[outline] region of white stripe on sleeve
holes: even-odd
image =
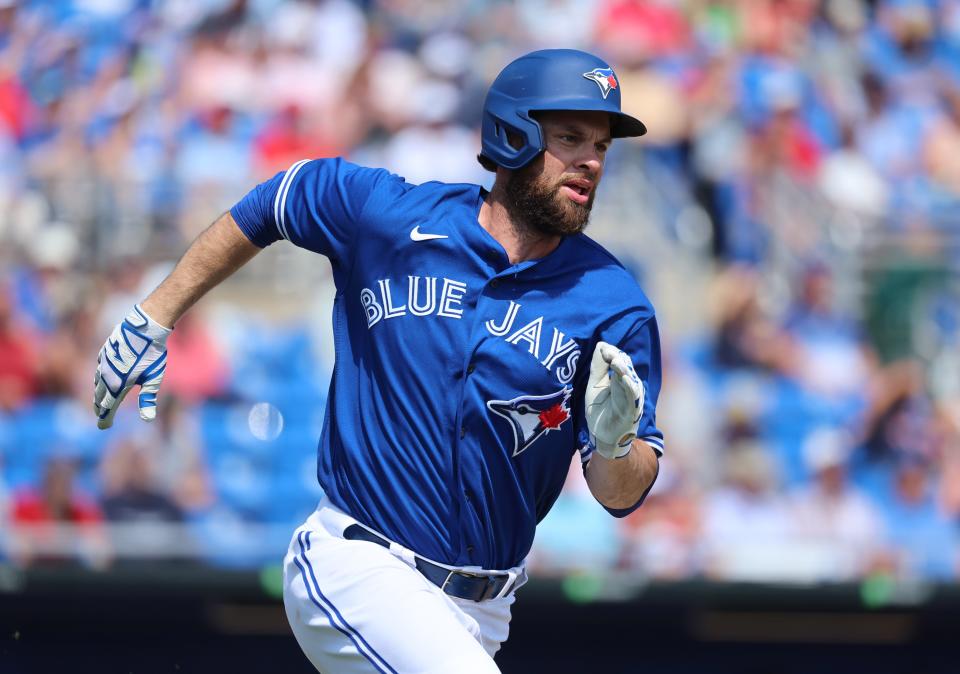
[[[664,445],[663,440],[655,436],[647,436],[640,439],[650,445],[662,456],[664,451]]]
[[[593,454],[594,449],[590,444],[585,444],[578,450],[580,454],[581,463],[586,463]]]
[[[279,232],[285,239],[290,240],[285,225],[285,212],[284,212],[286,196],[293,179],[298,171],[307,163],[311,160],[304,159],[295,163],[288,169],[283,178],[276,194],[274,202],[274,215],[275,223]]]

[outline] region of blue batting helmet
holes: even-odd
[[[532,52],[513,61],[502,70],[489,89],[484,104],[481,135],[483,156],[506,169],[518,169],[533,160],[545,147],[540,125],[529,113],[538,111],[603,111],[611,114],[611,137],[642,136],[646,131],[645,125],[637,119],[622,112],[620,86],[612,68],[598,57],[582,51],[569,49],[551,49]],[[508,132],[521,138],[521,145],[516,149],[508,140]]]

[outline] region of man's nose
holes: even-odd
[[[579,170],[585,171],[591,174],[598,174],[602,168],[603,164],[603,158],[600,152],[595,148],[586,148],[582,154],[577,158],[576,165]]]

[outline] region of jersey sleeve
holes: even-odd
[[[362,213],[371,196],[387,182],[402,180],[382,169],[365,168],[337,158],[331,159],[301,160],[254,188],[231,209],[231,214],[247,238],[257,246],[264,247],[280,239],[286,239],[298,246],[325,255],[335,262],[345,265],[362,222]]]
[[[637,437],[650,445],[656,452],[658,457],[663,455],[664,447],[663,433],[656,425],[656,407],[662,383],[661,356],[659,331],[655,317],[650,317],[626,338],[620,348],[631,357],[636,371],[643,382],[645,390],[644,410],[638,428]]]

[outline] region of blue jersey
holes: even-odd
[[[478,216],[485,193],[479,185],[431,183],[415,186],[390,173],[334,159],[302,161],[252,190],[230,212],[250,241],[262,247],[282,238],[330,258],[337,291],[333,315],[336,360],[318,452],[318,479],[331,501],[356,519],[422,555],[447,564],[502,569],[518,565],[531,548],[535,528],[559,495],[575,451],[586,461],[591,454],[583,401],[594,345],[602,339],[629,353],[647,392],[639,436],[662,452],[662,435],[655,425],[655,408],[661,381],[659,338],[653,308],[632,277],[607,251],[584,235],[565,237],[555,251],[540,260],[511,264],[502,246],[479,224]]]

